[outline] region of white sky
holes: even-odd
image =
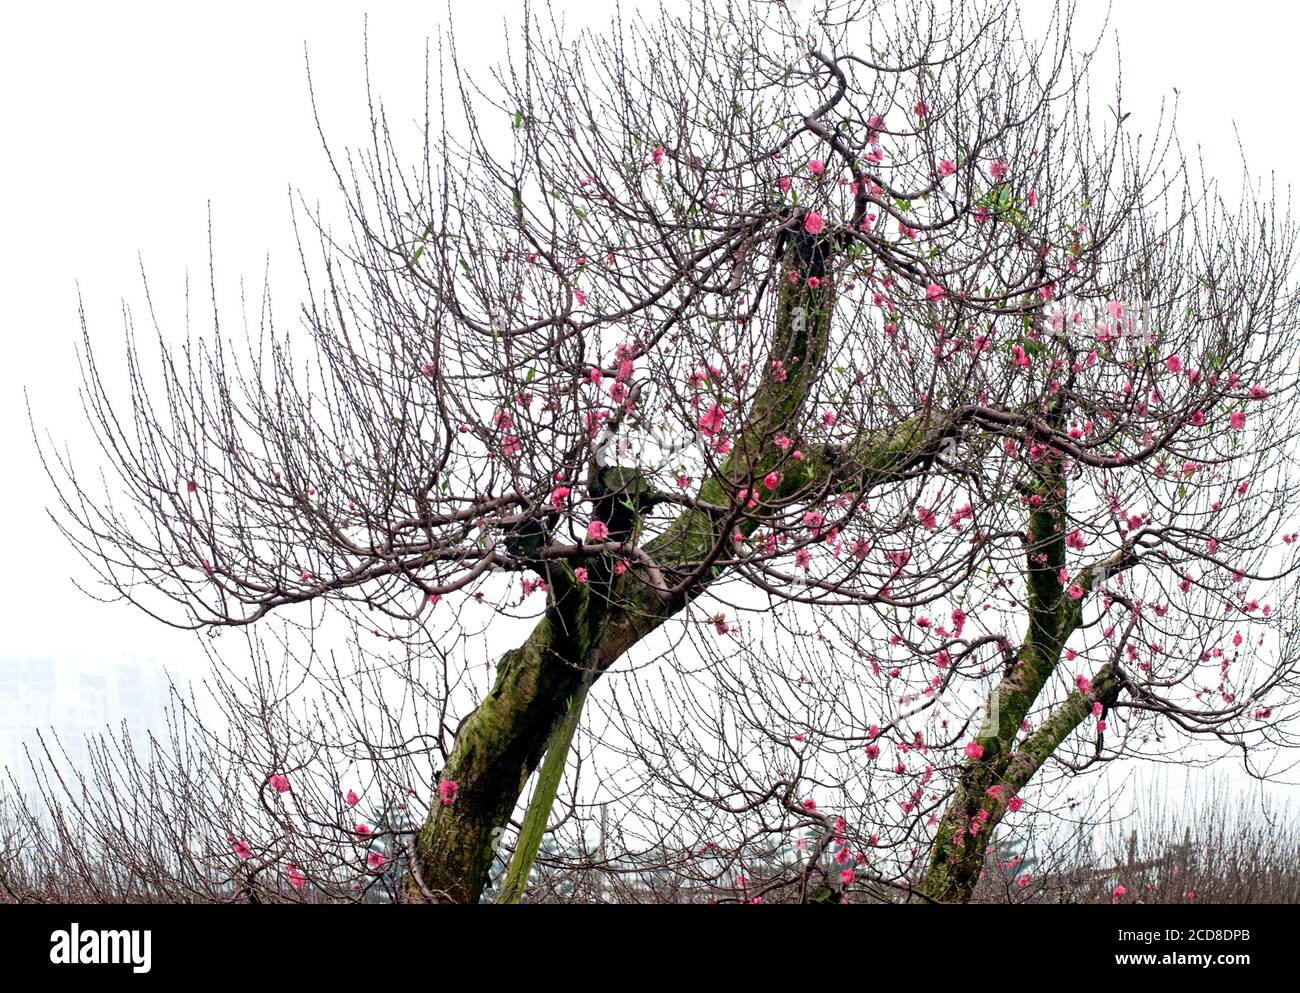
[[[52,496],[28,429],[23,390],[28,391],[38,422],[61,438],[84,439],[76,396],[77,285],[101,349],[112,348],[120,336],[122,298],[143,313],[137,257],[144,259],[163,323],[180,331],[186,271],[206,293],[208,201],[212,206],[218,279],[231,299],[242,276],[256,295],[268,254],[280,318],[292,318],[298,284],[288,209],[288,186],[337,207],[308,104],[303,46],[309,46],[319,99],[331,138],[339,145],[362,139],[366,128],[361,55],[363,6],[368,6],[372,70],[380,96],[411,117],[422,95],[425,42],[447,18],[437,3],[227,2],[220,4],[136,3],[15,4],[6,8],[0,44],[0,390],[1,519],[8,525],[0,583],[0,658],[20,656],[102,658],[155,657],[197,676],[203,661],[190,635],[173,633],[125,605],[98,605],[77,592],[69,578],[85,569],[44,515]],[[1281,191],[1300,180],[1291,107],[1300,9],[1254,0],[1223,3],[1142,1],[1111,10],[1111,34],[1121,37],[1132,126],[1152,128],[1159,98],[1181,90],[1181,130],[1187,145],[1203,145],[1207,164],[1233,190],[1239,177],[1234,124],[1256,173],[1275,172]],[[451,0],[464,54],[486,66],[500,49],[502,17],[521,8],[518,0]],[[611,4],[589,0],[553,0],[574,26],[602,21]],[[1082,0],[1080,21],[1089,32],[1101,24],[1106,4]],[[1026,0],[1031,18],[1049,5]]]

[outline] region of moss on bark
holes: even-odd
[[[460,790],[453,805],[435,805],[419,835],[414,855],[420,883],[409,886],[409,896],[475,903],[488,881],[496,841],[505,829],[527,781],[587,673],[594,680],[627,650],[677,613],[723,571],[707,557],[722,544],[726,515],[690,508],[644,548],[669,577],[693,577],[685,591],[667,597],[644,581],[636,569],[584,586],[553,583],[548,612],[523,645],[502,657],[493,689],[459,729],[443,778],[457,781]],[[802,235],[793,239],[786,266],[800,274],[798,281],[782,280],[769,359],[781,359],[788,371],[784,380],[773,376],[768,362],[744,424],[733,436],[733,449],[717,474],[701,485],[700,503],[725,508],[736,489],[754,485],[781,457],[771,440],[782,430],[792,429],[823,366],[829,343],[833,282],[826,272],[821,248]],[[956,429],[956,419],[926,412],[861,442],[851,451],[822,448],[808,452],[804,461],[785,466],[777,496],[788,498],[832,489],[863,491],[892,480],[934,455],[943,439]],[[735,525],[743,534],[751,533],[756,524],[749,520]],[[808,275],[818,275],[821,284],[809,287]]]
[[[939,824],[921,889],[928,899],[943,902],[966,902],[971,898],[985,863],[985,856],[995,828],[1007,810],[1007,803],[1024,786],[1064,740],[1087,716],[1094,701],[1110,696],[1119,686],[1117,668],[1108,665],[1096,676],[1088,693],[1072,692],[1035,733],[1016,746],[1016,738],[1029,711],[1061,661],[1065,642],[1081,622],[1083,597],[1068,596],[1059,578],[1066,561],[1066,482],[1058,459],[1048,456],[1035,483],[1026,493],[1031,505],[1026,542],[1028,625],[1014,662],[988,698],[989,719],[975,738],[983,753],[966,761]],[[1092,589],[1100,568],[1122,566],[1128,559],[1122,555],[1074,577],[1085,597]]]
[[[417,838],[413,868],[420,878],[408,887],[410,897],[476,903],[488,880],[496,842],[507,825],[524,787],[583,680],[584,668],[594,676],[683,607],[686,596],[662,596],[630,570],[621,576],[592,577],[589,587],[567,584],[558,596],[553,588],[545,615],[524,644],[501,657],[494,688],[460,726],[442,778],[458,782],[458,792],[452,804],[435,804]],[[771,353],[795,370],[782,382],[765,370],[750,411],[719,474],[703,483],[701,501],[724,503],[729,487],[762,466],[766,437],[798,411],[821,366],[828,340],[832,290],[824,271],[823,247],[802,235],[792,238],[787,261],[802,277],[781,283]],[[646,550],[659,561],[694,571],[718,542],[718,522],[705,511],[687,510]],[[697,577],[696,590],[717,576],[717,569],[707,568]],[[607,509],[613,514],[626,504],[615,498]],[[815,273],[823,280],[814,288],[804,276]],[[635,521],[621,522],[630,535]]]

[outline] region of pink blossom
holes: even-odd
[[[821,233],[826,226],[826,222],[820,212],[816,211],[812,211],[805,215],[804,224],[804,230],[809,234],[815,236]]]
[[[765,487],[769,490],[776,490],[780,484],[781,480],[780,474],[774,470],[765,475],[763,482]]]
[[[846,886],[852,884],[855,880],[855,871],[851,868],[846,868],[841,871],[840,875],[841,883]]]
[[[655,165],[661,165],[664,158],[665,150],[662,145],[658,145],[653,149],[652,156],[652,160]]]
[[[354,790],[349,790],[345,798],[346,802],[349,806],[356,806],[359,802],[359,797]]]
[[[554,507],[558,509],[563,506],[564,502],[571,492],[570,486],[557,486],[552,491],[550,495],[550,501]]]
[[[581,584],[586,584],[588,581],[588,569],[585,567],[578,567],[574,569],[574,575],[577,582]]]
[[[1229,420],[1230,424],[1233,429],[1240,430],[1245,427],[1246,419],[1244,412],[1240,411],[1235,411],[1230,416]]]
[[[948,177],[954,175],[958,169],[951,160],[945,159],[939,163],[939,174],[943,177]]]
[[[724,416],[724,412],[720,406],[712,403],[698,421],[698,426],[703,433],[710,436],[715,434],[721,429]]]
[[[587,299],[585,294],[581,289],[575,288],[573,290],[573,295],[576,302],[579,307],[585,307],[587,303]]]
[[[984,754],[984,747],[978,743],[973,741],[966,744],[964,748],[964,753],[967,758],[975,760],[981,759]]]
[[[270,785],[278,792],[283,794],[290,790],[290,785],[287,776],[278,773],[272,775],[270,779]]]
[[[237,840],[233,842],[233,849],[236,855],[242,860],[247,860],[251,858],[252,852],[248,845],[243,841]]]
[[[823,161],[818,159],[810,159],[807,164],[807,168],[812,175],[820,177],[825,173],[825,167]]]
[[[817,809],[817,805],[814,798],[809,797],[802,801],[802,808],[808,813],[814,813]]]
[[[936,301],[944,297],[945,293],[944,289],[936,283],[931,283],[927,286],[926,293],[927,298],[932,301]]]
[[[305,884],[305,879],[300,870],[296,868],[293,864],[288,864],[288,877],[291,884],[295,889],[302,889]]]
[[[929,111],[928,104],[923,100],[918,100],[914,106],[914,110],[918,117],[924,117],[928,115]]]
[[[376,851],[371,851],[367,857],[367,864],[372,869],[377,869],[382,867],[385,863],[385,857],[380,853]]]
[[[1022,809],[1024,801],[1018,797],[1012,797],[1008,802],[1008,810],[1013,813],[1019,812]]]
[[[1172,374],[1176,374],[1180,372],[1182,368],[1182,363],[1180,357],[1176,355],[1170,355],[1167,359],[1165,363],[1168,372]]]
[[[438,785],[438,790],[440,802],[444,805],[451,805],[455,800],[459,791],[459,786],[458,781],[442,779]]]
[[[597,520],[592,520],[589,524],[587,530],[587,539],[595,541],[604,541],[608,539],[609,533],[607,525],[603,521]]]

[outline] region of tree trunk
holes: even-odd
[[[598,597],[586,587],[552,585],[547,614],[524,645],[502,658],[493,690],[460,727],[443,778],[458,782],[459,792],[451,805],[435,805],[418,837],[413,862],[419,878],[408,887],[408,897],[476,903],[487,882],[496,847],[531,773],[536,769],[553,730],[567,713],[569,699],[578,691],[585,667],[594,681],[627,650],[672,617],[722,573],[708,558],[729,531],[751,534],[758,524],[753,519],[728,522],[725,514],[693,509],[685,511],[644,548],[673,586],[691,576],[687,590],[665,597],[638,567],[607,581],[608,596]],[[753,402],[725,463],[700,489],[699,503],[724,509],[732,503],[729,489],[755,485],[779,458],[772,439],[784,429],[794,429],[813,383],[821,372],[828,344],[833,288],[819,249],[803,234],[794,237],[784,265],[801,273],[799,280],[782,279],[771,348]],[[932,459],[945,439],[957,430],[962,415],[925,411],[889,430],[864,438],[853,449],[817,448],[806,452],[804,460],[785,465],[776,497],[787,500],[832,491],[863,491],[899,478]],[[788,372],[784,380],[771,376],[772,360],[780,358]],[[808,275],[819,275],[820,286],[808,286]]]
[[[1048,719],[1016,747],[1023,720],[1060,663],[1066,640],[1081,622],[1083,601],[1100,576],[1126,567],[1130,559],[1123,553],[1082,570],[1074,579],[1085,595],[1076,600],[1066,595],[1058,574],[1065,564],[1066,488],[1058,460],[1050,460],[1030,493],[1041,501],[1030,514],[1026,546],[1029,627],[1012,666],[990,696],[985,723],[974,739],[983,753],[966,761],[939,825],[921,888],[923,895],[936,902],[969,902],[981,875],[991,838],[1009,803],[1066,738],[1087,718],[1095,701],[1112,699],[1120,684],[1117,656],[1132,629],[1132,621],[1116,649],[1114,659],[1092,679],[1088,693],[1074,691]]]
[[[574,734],[579,724],[589,685],[585,680],[569,703],[569,711],[549,740],[543,762],[520,830],[515,849],[495,902],[503,904],[517,904],[524,895],[535,859],[545,835],[551,809],[557,794]]]
[[[528,778],[538,764],[553,730],[567,713],[569,699],[580,689],[584,667],[594,680],[627,649],[683,608],[688,595],[663,596],[632,569],[621,576],[604,576],[602,598],[589,587],[567,581],[560,592],[552,582],[546,615],[524,644],[501,658],[494,688],[460,726],[443,778],[459,784],[453,803],[435,804],[416,842],[413,861],[418,878],[407,890],[412,897],[476,903],[488,880],[497,840],[506,828]],[[799,233],[791,238],[784,265],[801,273],[797,281],[781,279],[770,359],[782,359],[792,372],[779,382],[766,362],[750,411],[719,474],[702,485],[700,502],[723,507],[731,501],[724,483],[763,475],[763,462],[771,459],[773,431],[796,416],[821,368],[826,349],[833,293],[825,269],[826,241]],[[719,522],[703,511],[687,510],[645,549],[657,562],[679,566],[687,574],[704,568],[690,591],[693,596],[718,574],[706,562],[719,540]],[[634,534],[634,521],[624,521],[624,536]],[[547,571],[572,577],[565,565]],[[808,286],[808,275],[820,276],[819,286]],[[808,473],[792,473],[791,486]]]

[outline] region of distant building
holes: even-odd
[[[36,786],[25,748],[39,759],[38,730],[52,744],[51,733],[59,739],[73,765],[84,770],[89,757],[85,738],[111,730],[118,733],[123,725],[138,750],[147,744],[150,731],[160,736],[166,729],[165,713],[168,701],[168,678],[160,662],[133,659],[111,662],[82,659],[0,658],[0,770],[7,767],[6,786],[10,775],[23,791]]]

